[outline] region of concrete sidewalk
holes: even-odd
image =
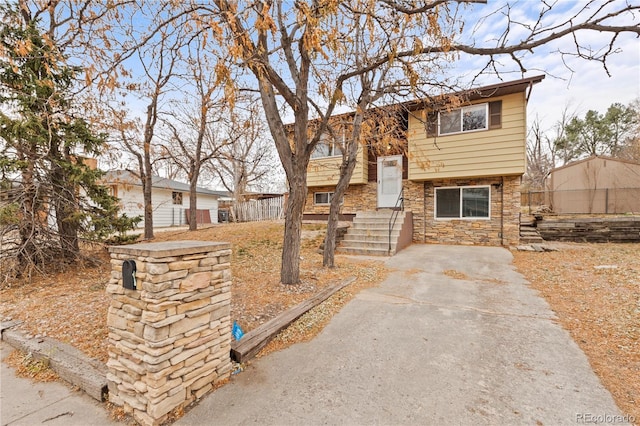
[[[0,426],[37,425],[42,424],[53,426],[57,425],[64,426],[75,425],[79,426],[94,425],[100,426],[118,424],[117,422],[110,420],[105,404],[101,404],[80,391],[74,391],[64,384],[56,382],[50,383],[39,383],[26,379],[16,377],[14,370],[3,362],[0,362]],[[0,358],[4,359],[14,348],[0,341]]]
[[[510,266],[511,254],[502,248],[428,245],[414,245],[388,260],[387,265],[395,270],[380,287],[363,291],[339,313],[316,339],[255,361],[248,370],[236,376],[231,383],[208,396],[175,424],[179,425],[306,424],[453,424],[468,425],[521,424],[576,425],[601,416],[618,424],[626,424],[611,396],[592,371],[585,356],[566,331],[556,324],[553,313],[545,303]]]

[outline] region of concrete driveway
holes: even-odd
[[[176,425],[285,424],[469,424],[517,424],[572,425],[606,420],[624,425],[621,413],[590,367],[585,356],[566,332],[554,320],[554,315],[546,303],[511,266],[511,253],[503,248],[427,245],[413,245],[385,262],[395,270],[382,285],[362,292],[339,313],[319,336],[309,343],[299,344],[256,361],[229,384],[205,398],[179,421]]]

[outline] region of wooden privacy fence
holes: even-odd
[[[263,221],[280,219],[284,217],[284,196],[270,198],[259,200],[250,200],[240,203],[238,203],[233,207],[235,215],[235,220],[238,222]]]
[[[568,190],[544,191],[529,191],[521,193],[521,205],[528,208],[529,214],[536,212],[543,206],[558,214],[627,214],[640,212],[640,188],[604,188],[600,189]]]

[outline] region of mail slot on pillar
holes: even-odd
[[[131,259],[124,261],[122,267],[123,287],[126,289],[135,290],[137,289],[136,280],[135,273],[136,275],[136,262]]]

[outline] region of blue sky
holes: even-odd
[[[567,37],[537,49],[531,54],[524,54],[522,61],[527,70],[525,77],[543,74],[547,77],[533,89],[528,111],[530,123],[537,114],[546,126],[550,127],[558,118],[565,107],[582,115],[591,108],[603,112],[613,101],[627,104],[640,96],[640,40],[629,33],[619,37],[616,46],[621,52],[610,56],[608,61],[609,77],[600,62],[564,57],[554,51],[560,49],[570,51],[574,50],[572,37]],[[505,0],[489,0],[487,4],[477,4],[461,7],[461,15],[465,21],[464,32],[460,37],[463,42],[475,41],[478,46],[492,46],[505,26],[504,8]],[[512,1],[510,13],[513,19],[525,24],[534,23],[543,5],[542,1],[534,0]],[[583,9],[587,1],[559,0],[553,6],[552,12],[545,15],[544,24],[555,24],[566,21],[568,17]],[[469,84],[474,76],[486,63],[486,58],[462,56],[460,61],[450,65],[454,74],[462,77],[460,82]],[[499,79],[496,75],[488,74],[477,80],[476,84],[492,84],[503,80],[508,81],[523,77],[514,62],[504,57],[499,59],[501,75]],[[606,45],[608,37],[592,31],[579,34],[580,42],[598,49]],[[512,25],[509,35],[509,41],[514,42],[525,36],[527,30],[521,26]],[[638,24],[638,16],[634,21],[623,22],[620,18],[615,23]],[[625,4],[622,0],[613,5]]]
[[[523,55],[522,62],[527,70],[524,77],[545,74],[546,78],[533,89],[528,109],[528,120],[530,124],[538,115],[544,128],[551,128],[560,117],[564,108],[582,115],[591,108],[603,113],[609,105],[615,102],[627,104],[640,96],[640,40],[630,34],[619,36],[615,47],[621,51],[609,57],[607,65],[611,76],[608,76],[601,63],[562,56],[556,50],[575,51],[571,37],[567,37],[536,49],[533,53]],[[492,46],[505,26],[505,16],[500,11],[506,0],[489,0],[487,4],[477,4],[461,8],[465,24],[461,38],[463,42],[475,41],[478,46]],[[469,84],[486,63],[486,58],[463,56],[459,61],[450,65],[452,75],[459,76],[462,83]],[[537,0],[511,1],[511,17],[526,25],[534,23],[538,16],[543,3]],[[545,16],[545,24],[556,24],[565,21],[584,7],[586,1],[559,0],[554,4],[553,12]],[[515,80],[523,77],[514,62],[506,58],[499,58],[500,79],[494,74],[488,73],[476,81],[476,85],[492,84],[501,81]],[[608,43],[609,37],[595,32],[584,32],[579,34],[580,43],[599,49]],[[509,44],[525,36],[527,29],[517,26],[512,26],[509,36]],[[130,99],[130,105],[134,112],[144,110],[144,104],[135,99]],[[619,19],[614,24],[638,24],[640,18],[636,17],[635,21],[625,22]],[[625,4],[622,0],[613,5]]]
[[[622,52],[611,55],[607,61],[607,67],[611,76],[609,77],[601,63],[582,59],[565,57],[557,53],[557,49],[575,51],[572,37],[567,37],[537,49],[531,54],[523,56],[523,64],[528,71],[525,76],[545,74],[546,78],[533,89],[528,108],[528,122],[532,122],[536,116],[540,117],[544,128],[552,127],[566,107],[582,116],[590,108],[604,113],[608,106],[615,102],[627,104],[640,96],[640,39],[629,33],[618,37],[616,47]],[[492,15],[485,20],[480,19],[488,12],[499,9],[505,1],[489,1],[488,5],[474,5],[465,15],[465,37],[474,37],[478,43],[489,42],[499,36],[505,22],[502,14]],[[524,23],[534,23],[542,3],[534,0],[525,0],[512,3],[511,15]],[[563,22],[585,6],[586,1],[576,1],[560,0],[554,7],[553,14],[549,14],[545,22],[552,23]],[[593,31],[578,33],[579,42],[597,49],[608,44],[608,36]],[[485,63],[477,58],[463,58],[457,69],[470,76],[477,72]],[[510,40],[516,40],[524,35],[525,30],[512,27],[514,31],[509,34]],[[502,59],[503,70],[516,70],[515,64],[507,59]],[[502,79],[509,80],[520,78],[521,73],[504,74]],[[498,82],[495,76],[488,76],[481,82],[488,84]],[[618,19],[615,24],[638,24],[638,16],[634,22]],[[617,7],[625,2],[619,1]]]

